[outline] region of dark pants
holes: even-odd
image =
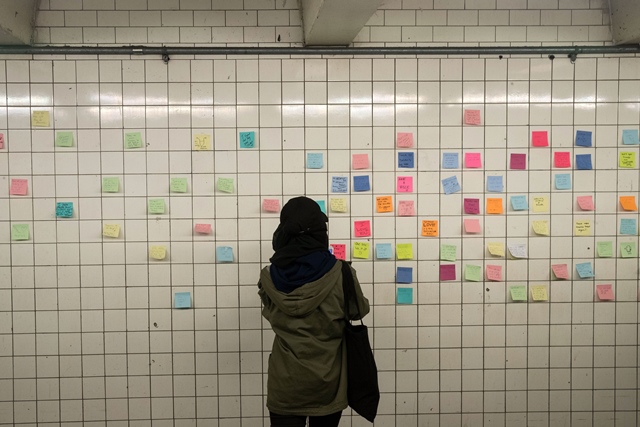
[[[271,427],[305,427],[307,416],[283,415],[275,414],[270,412]],[[342,412],[342,411],[324,416],[309,416],[309,427],[338,427]]]

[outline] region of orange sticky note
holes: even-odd
[[[465,232],[468,233],[473,234],[480,233],[481,229],[480,228],[479,220],[477,219],[464,219],[464,224]]]
[[[414,201],[409,201],[405,200],[403,201],[399,201],[398,204],[398,215],[401,216],[411,216],[415,215],[414,205]]]
[[[480,125],[481,123],[481,115],[480,110],[464,110],[464,120],[465,124],[470,125]]]
[[[503,212],[503,206],[502,199],[500,198],[487,198],[487,213],[492,214],[502,214]]]
[[[20,195],[22,196],[27,195],[28,185],[28,180],[26,179],[13,179],[11,180],[10,191],[10,195]]]
[[[388,212],[393,212],[393,204],[392,197],[390,196],[379,196],[381,197],[376,197],[376,206],[377,212],[381,213]]]
[[[548,137],[548,132],[546,131],[532,131],[532,145],[535,147],[544,147],[549,146]]]
[[[277,213],[280,209],[279,204],[279,200],[277,199],[264,199],[263,202],[263,207],[264,211],[269,212],[273,212]]]
[[[637,207],[636,203],[635,196],[621,196],[620,199],[620,203],[622,207],[625,211],[637,211]]]
[[[353,154],[352,157],[352,168],[357,170],[360,169],[365,169],[369,168],[369,159],[368,154]]]
[[[413,147],[413,133],[407,132],[398,132],[397,135],[397,146],[401,148],[409,148]]]
[[[423,220],[422,223],[422,236],[433,237],[437,237],[438,235],[438,221],[436,220]]]
[[[554,163],[555,167],[560,168],[567,168],[571,167],[571,156],[569,152],[555,152],[554,155]]]
[[[211,224],[200,223],[196,223],[198,224],[195,224],[195,232],[201,234],[211,234]]]

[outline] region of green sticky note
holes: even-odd
[[[128,133],[125,133],[125,148],[128,149],[137,148],[141,148],[142,146],[142,140],[141,133],[139,132],[132,132]]]
[[[396,247],[396,252],[397,258],[398,260],[409,259],[413,259],[413,252],[412,245],[413,244],[410,243],[406,244],[397,244]]]
[[[472,265],[465,265],[465,279],[469,281],[481,281],[482,275],[482,270],[480,266]]]
[[[187,179],[185,178],[171,178],[170,187],[171,192],[184,193],[188,192],[187,191]]]
[[[412,304],[413,302],[413,289],[411,288],[398,288],[397,291],[397,303],[400,304]]]
[[[638,254],[637,251],[637,247],[635,242],[623,242],[625,243],[620,243],[620,249],[622,258],[637,258]]]
[[[634,168],[636,167],[636,163],[635,152],[620,152],[619,159],[619,167],[624,168]]]
[[[599,257],[612,257],[613,255],[612,241],[604,241],[602,242],[597,242],[597,252]]]
[[[104,177],[102,183],[102,191],[104,192],[108,192],[115,193],[119,191],[119,178],[115,177]]]
[[[512,286],[508,289],[510,290],[511,297],[513,301],[526,301],[527,299],[527,290],[526,286]]]
[[[149,199],[148,202],[148,212],[151,214],[164,214],[165,212],[165,206],[164,199]]]
[[[71,132],[66,132],[60,131],[55,134],[57,135],[56,136],[55,145],[59,147],[72,147],[74,138],[73,137],[73,133]]]
[[[451,262],[456,261],[456,258],[457,246],[453,245],[446,244],[442,244],[440,248],[440,260],[453,261]]]
[[[16,241],[21,240],[29,240],[30,235],[29,230],[29,226],[26,224],[14,224],[12,225],[11,234],[11,239]]]
[[[234,189],[234,182],[232,178],[218,178],[217,183],[217,189],[222,192],[229,193],[233,193]]]

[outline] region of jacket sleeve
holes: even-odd
[[[262,286],[262,284],[260,280],[258,283],[258,294],[260,297],[263,305],[262,312],[263,317],[267,320],[270,321],[270,310],[272,302],[269,297],[266,293]]]
[[[369,301],[363,294],[362,289],[358,280],[356,270],[350,267],[353,276],[354,282],[354,286],[359,307],[361,316],[362,317],[358,316],[358,311],[356,306],[353,300],[349,301],[349,313],[352,320],[358,320],[364,317],[369,313],[370,309]]]

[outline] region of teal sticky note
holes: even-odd
[[[595,277],[593,271],[592,266],[590,262],[586,262],[584,263],[580,263],[576,264],[576,269],[581,279],[582,278],[591,278]]]
[[[249,132],[240,132],[239,135],[239,142],[240,148],[255,148],[255,134],[254,130]]]
[[[231,247],[225,246],[220,246],[216,248],[216,257],[218,262],[233,262],[233,250]]]
[[[620,234],[625,235],[636,235],[637,233],[637,223],[636,219],[624,218],[623,217],[620,221]]]
[[[522,195],[517,195],[519,196],[511,196],[510,201],[511,199],[511,204],[514,211],[527,210],[528,210],[528,204],[526,196]]]
[[[63,218],[69,218],[73,217],[73,203],[71,202],[60,202],[56,203],[56,217]]]
[[[391,243],[380,243],[376,244],[376,257],[379,259],[391,259],[392,257],[392,247]]]
[[[321,153],[307,153],[307,168],[310,169],[322,169],[324,165],[323,164],[323,154]]]
[[[175,306],[176,309],[186,309],[191,308],[191,293],[189,292],[176,292],[174,296]]]
[[[398,288],[397,291],[397,303],[400,304],[412,304],[413,302],[413,289],[411,288]]]
[[[323,200],[317,200],[316,202],[320,208],[322,212],[326,215],[326,202]]]
[[[637,129],[625,129],[627,130],[623,130],[622,138],[624,146],[625,145],[636,145],[640,144],[639,137],[639,133]]]
[[[569,174],[556,174],[555,177],[555,185],[556,189],[561,190],[566,190],[571,189],[571,175]]]

